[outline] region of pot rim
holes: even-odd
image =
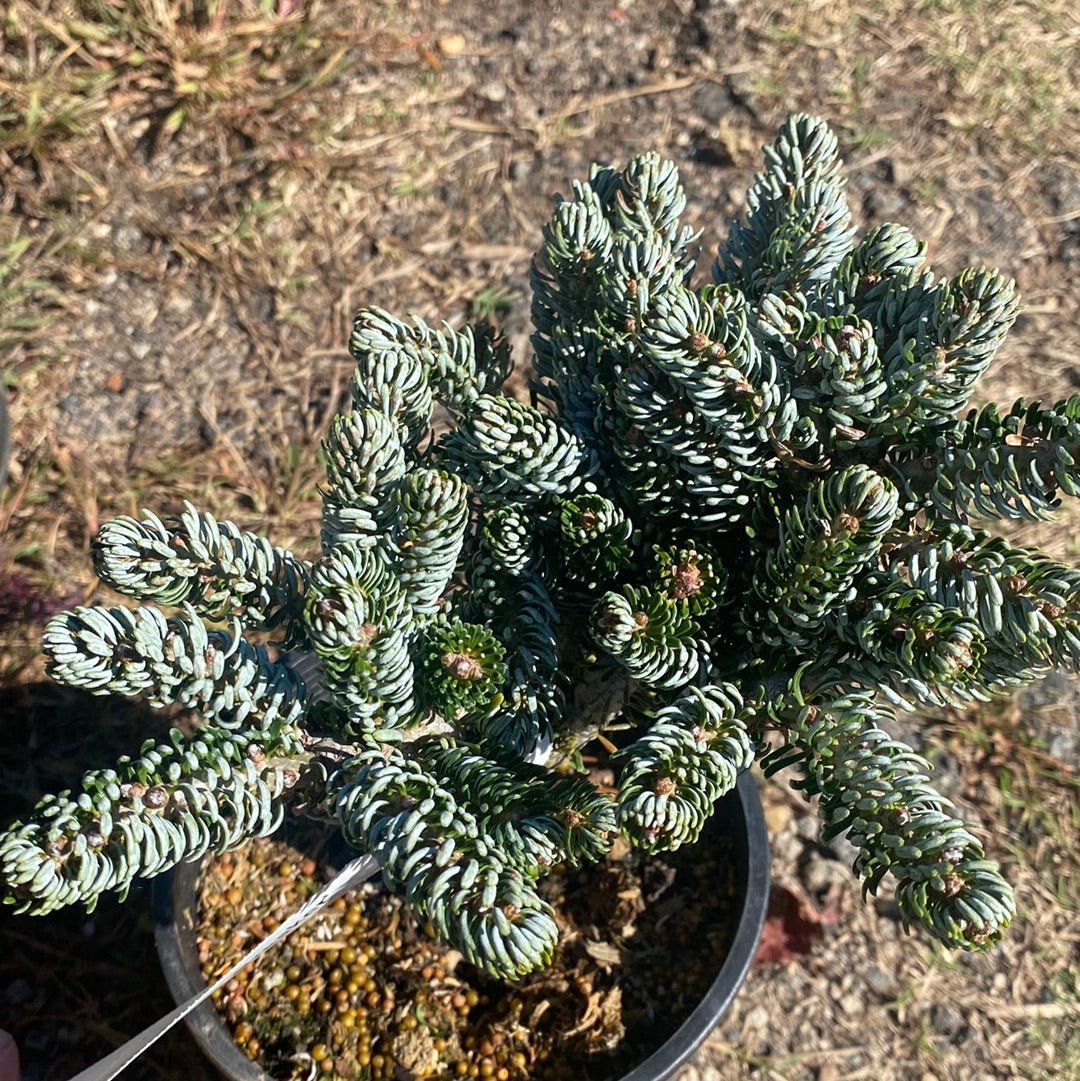
[[[745,843],[746,880],[741,913],[737,922],[729,951],[706,995],[671,1037],[650,1056],[618,1081],[665,1081],[696,1052],[725,1013],[742,985],[755,957],[767,909],[770,879],[770,863],[767,828],[757,786],[750,772],[743,771],[734,790],[738,794],[744,838],[736,838]]]
[[[731,835],[735,845],[734,858],[745,866],[745,880],[740,910],[728,954],[705,996],[666,1042],[618,1081],[665,1081],[697,1050],[729,1007],[754,959],[765,916],[769,889],[769,855],[767,831],[757,786],[749,771],[742,772],[732,793],[737,811],[730,814]],[[176,866],[150,882],[155,926],[155,942],[167,984],[177,1002],[185,1001],[203,987],[193,932],[196,918],[192,903],[180,904],[179,897],[194,897],[201,860]],[[184,1019],[194,1038],[217,1069],[232,1081],[272,1081],[267,1073],[239,1050],[212,1002],[206,1001]]]

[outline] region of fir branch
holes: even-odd
[[[703,528],[728,527],[741,518],[766,464],[763,444],[745,422],[734,419],[730,427],[707,424],[699,418],[696,429],[687,427],[687,418],[694,418],[694,409],[682,389],[656,369],[638,363],[624,371],[611,399],[616,411],[612,419],[612,445],[618,459],[621,486],[640,511],[655,518]]]
[[[813,418],[818,430],[818,438],[829,451],[844,450],[857,445],[879,426],[886,417],[885,398],[888,388],[873,330],[868,322],[851,322],[844,316],[810,320],[803,325],[797,338],[789,339],[786,348],[790,353],[790,368],[795,397],[803,415]]]
[[[145,742],[137,759],[121,758],[115,768],[85,773],[78,794],[67,791],[44,797],[23,821],[14,823],[0,838],[0,887],[4,904],[15,905],[15,911],[44,914],[77,901],[92,911],[103,892],[119,891],[123,897],[136,877],[153,876],[181,862],[195,860],[211,849],[219,852],[235,848],[249,839],[274,833],[282,819],[282,797],[297,780],[297,763],[304,757],[296,728],[286,725],[262,732],[231,732],[208,726],[188,738],[174,728],[167,743]]]
[[[305,688],[282,663],[270,661],[264,649],[249,644],[241,635],[238,623],[232,632],[209,631],[189,606],[186,618],[167,618],[156,608],[144,606],[137,609],[82,607],[54,616],[46,626],[43,643],[49,676],[61,683],[98,695],[117,694],[127,697],[143,697],[158,708],[175,704],[198,711],[224,730],[276,732],[299,721],[305,706]]]
[[[826,281],[846,253],[851,240],[850,211],[844,198],[836,138],[823,121],[803,115],[791,117],[780,130],[774,143],[765,148],[765,170],[758,174],[747,195],[748,216],[745,224],[733,221],[726,245],[720,251],[713,269],[714,280],[739,288],[753,300],[767,294],[808,288]]]
[[[679,217],[687,205],[677,169],[673,162],[663,160],[655,151],[633,157],[616,180],[617,184],[605,200],[617,234],[638,238],[655,237],[669,247],[676,256],[681,256],[698,237],[689,227],[680,227]],[[616,178],[610,177],[604,180],[603,187]],[[595,186],[598,178],[594,175],[590,183]]]
[[[414,709],[414,667],[410,647],[414,628],[411,608],[403,588],[376,553],[355,543],[334,546],[313,568],[304,619],[308,639],[321,660],[325,690],[336,705],[345,712],[343,735],[352,736],[380,725],[392,728],[406,723]]]
[[[631,520],[615,502],[597,493],[583,493],[569,499],[562,500],[559,509],[559,532],[556,550],[563,570],[562,579],[580,584],[580,588],[590,590],[608,581],[632,564],[632,555],[629,543],[633,528]]]
[[[355,407],[368,407],[383,414],[401,426],[402,442],[412,451],[427,433],[434,402],[425,362],[416,343],[414,331],[386,311],[375,307],[361,309],[354,318],[348,349],[357,362],[349,386]]]
[[[323,445],[327,476],[327,487],[323,492],[323,519],[322,542],[324,550],[336,544],[351,541],[372,546],[395,519],[396,507],[390,498],[400,485],[406,470],[405,454],[396,424],[382,412],[364,405],[334,417]]]
[[[864,892],[875,893],[886,872],[897,880],[896,900],[906,927],[918,923],[949,947],[984,950],[998,941],[1016,912],[1012,892],[994,864],[986,859],[982,845],[959,820],[945,813],[950,804],[933,789],[926,777],[929,765],[907,745],[890,738],[877,724],[882,715],[870,692],[844,692],[838,687],[821,686],[811,694],[803,694],[798,676],[785,696],[766,705],[770,717],[783,734],[786,743],[762,760],[767,773],[792,766],[803,776],[795,785],[808,798],[818,795],[823,841],[844,833],[859,852],[852,868],[864,881]]]
[[[691,548],[673,548],[654,547],[656,583],[661,592],[682,611],[692,617],[700,617],[713,610],[720,601],[730,578],[715,552],[702,544]]]
[[[892,457],[893,468],[912,508],[919,508],[945,520],[965,521],[970,517],[1046,520],[1059,504],[1059,493],[1074,496],[1080,493],[1080,396],[1075,396],[1049,409],[1019,400],[1003,417],[994,404],[969,413],[965,420],[948,426],[932,426],[917,433],[909,443],[896,449]]]
[[[894,524],[898,510],[897,493],[891,484],[868,468],[857,464],[838,472],[815,485],[808,493],[802,513],[792,507],[782,518],[777,548],[767,551],[763,564],[755,575],[752,588],[762,604],[743,613],[749,637],[759,634],[771,644],[805,647],[830,611],[842,600],[857,575],[876,556],[886,532]]]
[[[483,746],[501,754],[523,761],[544,760],[555,733],[564,722],[566,712],[564,678],[539,663],[536,655],[523,645],[519,645],[507,655],[508,676],[502,691],[501,701],[487,714],[475,720],[475,731]]]
[[[549,222],[544,226],[542,247],[532,269],[532,316],[536,332],[533,345],[537,348],[538,372],[542,375],[552,375],[551,370],[545,370],[545,361],[550,361],[549,336],[556,326],[575,322],[573,315],[576,306],[591,295],[599,271],[607,265],[614,242],[614,234],[602,201],[593,187],[574,182],[574,199],[559,201]]]
[[[512,575],[524,574],[537,569],[538,555],[534,535],[536,527],[535,516],[529,513],[529,508],[521,504],[511,503],[489,509],[483,516],[480,534],[485,551],[496,568],[502,573]]]
[[[422,358],[429,367],[429,380],[438,401],[449,407],[460,410],[466,408],[482,393],[496,393],[509,373],[511,364],[509,347],[505,338],[488,323],[478,322],[456,331],[446,323],[438,330],[431,329],[414,315],[415,334]]]
[[[393,498],[397,510],[395,527],[382,538],[381,549],[416,616],[421,618],[434,615],[440,609],[440,600],[450,581],[460,554],[468,521],[468,488],[458,476],[435,469],[419,468],[408,473]]]
[[[555,419],[540,411],[510,398],[481,395],[456,427],[440,444],[441,458],[461,474],[477,497],[487,502],[513,501],[531,503],[548,496],[569,494],[593,469],[590,457],[576,437]]]
[[[536,574],[503,581],[498,589],[497,602],[488,607],[489,625],[506,647],[507,680],[503,688],[502,699],[490,713],[476,721],[477,730],[486,744],[516,758],[528,759],[550,745],[555,728],[562,720],[565,708],[564,687],[567,678],[559,670],[560,659],[556,627],[559,617],[548,590]]]
[[[614,381],[618,355],[611,342],[601,331],[568,320],[566,324],[556,323],[543,336],[538,330],[533,336],[537,377],[530,386],[536,397],[549,403],[585,448],[606,465],[610,453],[606,441],[600,435],[608,407],[604,385]]]
[[[744,722],[737,715],[744,703],[736,687],[727,684],[702,688],[690,687],[669,706],[662,709],[647,733],[621,751],[622,768],[616,800],[619,827],[635,844],[651,852],[673,849],[697,839],[717,800],[733,788],[739,773],[753,762],[753,748]]]
[[[500,690],[507,677],[504,648],[492,632],[483,625],[464,623],[458,620],[431,623],[424,631],[421,649],[420,675],[423,680],[426,699],[434,710],[445,717],[455,720],[486,711],[502,700]]]
[[[924,260],[926,245],[915,237],[907,227],[893,223],[886,223],[871,230],[841,261],[833,278],[823,287],[822,292],[828,312],[855,316],[876,328],[882,320],[882,303],[894,279],[902,275],[906,276],[917,272]]]
[[[680,264],[670,246],[659,237],[648,233],[616,234],[609,263],[598,277],[598,286],[595,301],[603,319],[609,324],[609,333],[634,336],[655,307],[674,290],[681,288],[686,268]]]
[[[401,891],[422,920],[429,920],[439,936],[459,948],[465,959],[497,977],[513,980],[549,962],[558,935],[550,908],[501,851],[482,837],[475,817],[419,763],[392,752],[386,760],[380,752],[372,750],[350,761],[340,773],[336,809],[348,841],[378,858],[385,882]]]
[[[623,592],[607,592],[596,605],[589,620],[592,636],[597,645],[624,668],[631,677],[657,689],[672,689],[683,686],[695,677],[702,665],[702,649],[694,636],[697,629],[690,617],[667,598],[649,588],[624,587]]]
[[[765,431],[772,425],[780,394],[776,370],[769,357],[763,356],[752,333],[752,315],[743,294],[721,286],[707,287],[699,293],[679,286],[658,297],[641,328],[640,340],[643,356],[679,386],[703,422],[728,436],[733,459],[745,467],[757,460],[756,446],[765,440]]]
[[[857,591],[859,599],[837,617],[836,630],[840,637],[856,645],[895,679],[909,678],[922,688],[934,683],[952,687],[975,680],[986,646],[981,625],[959,608],[938,603],[925,590],[884,574],[871,574],[859,582]]]
[[[506,648],[507,678],[502,690],[502,698],[487,715],[468,719],[484,746],[519,759],[528,758],[550,745],[553,731],[564,715],[564,676],[559,675],[559,650],[556,630],[559,616],[549,592],[537,572],[510,575],[498,569],[484,553],[475,553],[467,567],[468,590],[454,612],[465,620],[487,624]]]
[[[1052,665],[1074,670],[1080,667],[1080,640],[1077,636],[1077,622],[1080,617],[1080,572],[1027,549],[1010,546],[1005,540],[969,530],[959,530],[938,542],[924,545],[909,555],[910,580],[943,603],[953,605],[977,620],[989,647],[1011,658],[1012,664],[997,663],[1002,667],[1044,669]],[[998,672],[986,672],[998,681]]]
[[[105,584],[130,597],[172,606],[187,602],[197,614],[211,620],[237,618],[244,626],[274,628],[293,618],[302,606],[307,583],[307,567],[290,553],[249,532],[243,532],[230,522],[218,522],[212,515],[198,512],[187,502],[181,515],[165,522],[146,511],[142,521],[123,515],[102,526],[92,546],[95,570]]]
[[[421,760],[433,775],[477,815],[478,827],[509,860],[510,865],[529,877],[548,873],[558,862],[595,862],[607,852],[615,829],[615,811],[611,798],[597,790],[586,778],[551,776],[545,769],[512,761],[505,764],[486,758],[467,746],[458,746],[445,739],[417,748]]]
[[[896,341],[886,357],[885,372],[891,392],[890,406],[895,414],[916,417],[921,424],[948,419],[966,404],[976,381],[982,376],[1019,313],[1019,300],[1012,283],[993,271],[980,267],[966,269],[954,278],[940,283],[928,294],[913,338]]]

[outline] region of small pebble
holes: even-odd
[[[768,829],[771,835],[780,833],[785,829],[792,819],[792,810],[789,803],[769,800],[764,806],[764,815]]]
[[[767,1011],[760,1006],[756,1006],[749,1011],[746,1015],[744,1023],[745,1027],[751,1029],[765,1029],[769,1024],[770,1019]]]
[[[862,1016],[865,1012],[865,1006],[862,998],[857,993],[850,993],[843,996],[839,1003],[840,1007],[844,1014],[850,1017]]]
[[[956,1007],[944,1003],[934,1004],[930,1011],[930,1023],[937,1032],[954,1040],[962,1033],[966,1025],[963,1015]]]
[[[478,90],[479,95],[489,101],[495,103],[500,103],[506,99],[508,92],[506,84],[498,80],[491,80],[481,86]]]
[[[449,33],[438,37],[436,44],[439,51],[445,57],[452,58],[461,55],[465,50],[467,43],[465,36],[459,33]]]
[[[896,996],[896,982],[892,975],[879,967],[871,965],[865,970],[864,977],[866,984],[878,995],[884,999],[889,999]]]

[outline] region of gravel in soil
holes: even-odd
[[[561,938],[551,966],[512,985],[495,982],[461,959],[461,954],[428,938],[401,897],[367,882],[289,936],[281,948],[215,994],[216,1005],[239,1047],[275,1078],[292,1081],[322,1076],[350,1081],[493,1078],[499,1081],[602,1081],[624,1075],[665,1041],[703,998],[728,953],[734,907],[734,873],[727,858],[728,841],[714,830],[708,842],[665,856],[645,856],[619,843],[603,864],[557,868],[540,886],[555,912]],[[332,872],[332,865],[283,840],[261,839],[238,851],[208,860],[200,880],[200,916],[196,930],[200,959],[208,983],[302,903]]]

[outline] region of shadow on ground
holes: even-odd
[[[21,1049],[24,1081],[64,1081],[104,1056],[168,1011],[173,1004],[159,967],[154,945],[149,889],[140,882],[124,904],[107,895],[92,914],[72,908],[41,917],[14,916],[9,909],[0,910],[0,1025],[12,1031]],[[143,740],[165,734],[162,716],[120,700],[96,698],[46,681],[9,688],[0,701],[0,820],[7,822],[26,812],[42,794],[57,791],[79,780],[74,762],[91,769],[113,764],[119,755],[136,751]],[[126,1081],[160,1081],[164,1078],[209,1081],[217,1076],[182,1028],[170,1034],[122,1075]]]

